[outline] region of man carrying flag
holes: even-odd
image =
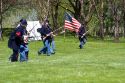
[[[68,13],[65,13],[65,23],[64,28],[70,30],[71,31],[75,31],[77,33],[78,32],[80,27],[81,27],[81,24],[73,17]]]
[[[80,23],[73,17],[68,13],[65,13],[65,26],[64,24],[65,29],[67,29],[71,31],[75,31],[78,35],[80,43],[79,47],[81,48],[79,49],[82,49],[84,44],[86,43],[86,38],[85,34],[86,36],[85,31],[85,29],[82,24],[81,26],[81,23]]]
[[[87,39],[85,35],[86,35],[87,32],[85,32],[85,29],[83,25],[79,28],[78,35],[80,43],[79,48],[82,49],[84,45],[85,44]]]

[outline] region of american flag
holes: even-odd
[[[64,24],[65,29],[69,29],[67,30],[78,32],[78,31],[81,26],[81,24],[74,18],[69,14],[67,13],[65,13],[65,26]]]

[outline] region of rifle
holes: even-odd
[[[32,29],[28,31],[29,35],[33,29],[34,29],[37,24],[35,25],[34,25]]]
[[[89,30],[85,32],[81,37],[82,39],[89,31]]]
[[[65,33],[64,29],[62,32],[61,30],[61,32],[57,34],[53,34],[53,36],[57,36],[57,35]]]
[[[54,34],[52,33],[54,33],[62,28],[62,27],[59,28],[55,30],[56,31],[51,32],[48,34],[47,35],[47,36],[43,37],[42,40],[45,40],[48,36],[53,35],[52,34],[54,35],[52,36],[57,36],[59,34]],[[42,36],[34,36],[36,37],[30,36],[32,37],[27,37],[30,38],[40,37]],[[66,32],[64,30],[59,33],[60,34],[62,34]]]
[[[26,43],[28,43],[28,38],[30,38],[29,35],[33,29],[34,29],[37,24],[35,25],[34,25],[32,29],[28,31],[26,35],[23,36],[25,44]]]
[[[63,31],[58,34],[53,34],[53,36],[57,36],[57,35],[65,33],[65,31]],[[40,37],[42,36],[34,36],[36,37],[30,36],[32,37],[27,37],[30,38]],[[46,38],[42,39],[45,40],[45,39]]]
[[[51,35],[55,32],[61,29],[63,27],[61,27],[57,29],[52,32],[51,32],[41,39],[45,40],[47,37]]]

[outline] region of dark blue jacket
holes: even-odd
[[[44,37],[51,32],[52,32],[52,29],[48,26],[42,25],[42,28],[39,28],[38,31],[41,35],[43,37]],[[44,40],[51,40],[52,39],[51,35],[49,36]]]
[[[15,36],[16,30],[13,30],[15,31],[11,32],[8,42],[8,47],[10,48],[18,51],[19,47],[19,44],[18,46],[15,40]]]
[[[18,50],[20,45],[25,45],[24,41],[23,40],[23,35],[27,34],[26,33],[26,29],[25,29],[21,26],[20,26],[16,28],[11,34],[8,41],[8,47],[12,49]]]
[[[23,36],[27,34],[26,28],[25,30],[22,26],[19,26],[16,30],[16,34],[14,35],[16,35],[15,39],[17,43],[17,44],[21,45],[25,45],[23,38]]]
[[[78,33],[78,34],[80,38],[85,32],[85,28],[84,27],[80,27]],[[85,38],[86,38],[86,36],[82,37]]]

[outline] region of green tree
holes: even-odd
[[[2,25],[3,21],[3,14],[5,14],[5,12],[9,10],[9,9],[15,5],[16,0],[10,0],[12,1],[8,0],[0,0],[0,40],[3,39],[2,33],[3,23]]]

